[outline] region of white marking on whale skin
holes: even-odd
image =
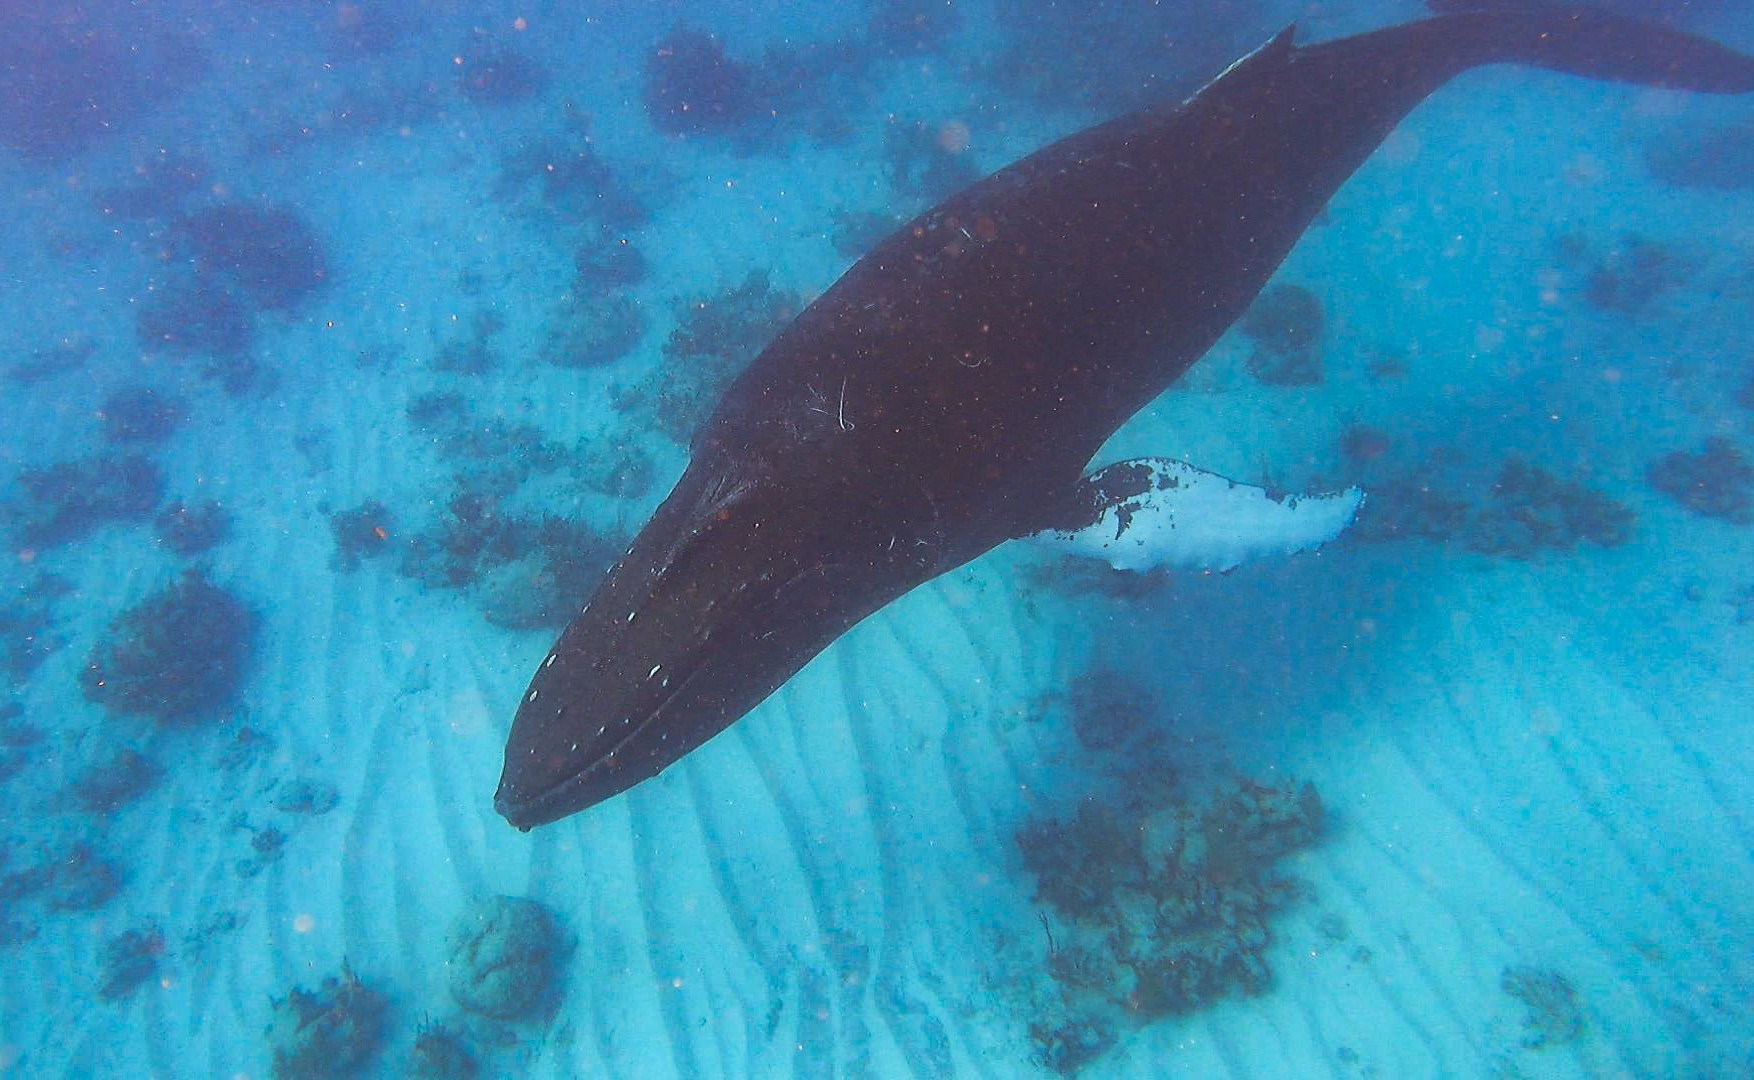
[[[1329,494],[1275,497],[1263,488],[1242,484],[1178,461],[1156,458],[1122,462],[1082,481],[1100,490],[1103,474],[1148,469],[1149,482],[1141,484],[1135,475],[1125,488],[1132,492],[1104,507],[1091,524],[1072,529],[1048,529],[1029,537],[1065,551],[1105,561],[1118,570],[1143,571],[1171,567],[1223,573],[1254,557],[1304,552],[1336,538],[1353,520],[1365,496],[1357,487]]]
[[[1287,26],[1264,43],[1233,61],[1222,71],[1193,94],[1183,100],[1182,105],[1192,102],[1222,80],[1270,50],[1289,50],[1292,46],[1295,26]]]

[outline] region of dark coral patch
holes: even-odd
[[[642,253],[624,238],[612,239],[600,235],[575,250],[574,263],[578,276],[575,282],[575,290],[586,295],[632,287],[644,281],[648,275],[648,264]]]
[[[557,303],[539,354],[548,363],[571,368],[595,368],[609,365],[632,353],[643,339],[646,328],[645,309],[637,299],[625,293],[605,291],[564,297]]]
[[[1097,669],[1080,674],[1074,681],[1068,702],[1073,730],[1080,744],[1087,750],[1104,751],[1137,750],[1156,735],[1160,704],[1139,684],[1115,671]]]
[[[1338,440],[1338,446],[1342,459],[1349,465],[1360,466],[1375,462],[1388,453],[1392,446],[1389,436],[1382,430],[1368,425],[1353,423],[1343,430]]]
[[[297,214],[280,206],[225,203],[190,214],[178,227],[179,237],[188,245],[200,273],[218,279],[243,292],[257,310],[286,310],[298,305],[327,281],[328,268],[320,243],[308,225]]]
[[[146,387],[130,386],[114,391],[107,397],[99,414],[105,437],[111,442],[155,445],[167,441],[183,420],[184,413],[180,402]]]
[[[399,573],[431,589],[464,589],[489,622],[512,629],[561,627],[572,614],[580,596],[587,593],[613,559],[617,546],[585,524],[556,517],[520,514],[505,507],[505,495],[517,482],[512,478],[471,475],[451,497],[444,510],[427,529],[397,538],[401,554]]]
[[[209,189],[212,183],[208,164],[197,155],[174,154],[161,149],[153,156],[134,167],[132,179],[126,184],[104,190],[94,197],[94,203],[103,213],[135,221],[169,218],[180,214],[187,203]]]
[[[22,690],[37,667],[66,643],[56,628],[54,601],[73,590],[70,581],[53,574],[40,574],[7,598],[7,603],[0,605],[0,676],[5,687],[15,692]],[[25,738],[35,731],[34,725],[13,723],[24,714],[21,706],[10,702],[0,708],[0,746],[21,746],[32,740]]]
[[[1492,486],[1492,500],[1468,537],[1468,547],[1477,552],[1528,559],[1543,551],[1571,551],[1584,542],[1606,548],[1619,546],[1631,538],[1636,516],[1630,508],[1578,481],[1567,481],[1513,456],[1506,460]]]
[[[1035,878],[1046,945],[1047,998],[1029,1026],[1040,1063],[1063,1075],[1072,1075],[1102,1053],[1130,1026],[1164,1015],[1186,1015],[1229,997],[1263,994],[1274,978],[1268,960],[1275,924],[1282,912],[1308,894],[1307,887],[1279,869],[1286,856],[1315,844],[1326,832],[1326,813],[1318,792],[1308,784],[1268,786],[1242,779],[1197,802],[1178,795],[1141,804],[1113,805],[1087,797],[1070,818],[1031,820],[1017,830],[1016,840],[1024,868]]]
[[[356,571],[364,560],[389,552],[394,520],[384,503],[374,499],[368,501],[353,509],[331,513],[329,517],[336,548],[333,564],[343,571]]]
[[[8,5],[0,24],[0,143],[34,160],[53,163],[70,160],[94,143],[122,129],[203,71],[201,55],[185,39],[142,33],[114,22],[123,5],[100,5],[101,23],[73,5]]]
[[[662,347],[667,362],[661,372],[638,386],[619,389],[612,405],[619,411],[649,411],[651,422],[675,441],[686,442],[739,372],[793,319],[802,305],[794,293],[771,287],[766,270],[752,271],[741,284],[714,296],[685,302],[679,306],[678,323]]]
[[[1534,1048],[1564,1045],[1577,1042],[1587,1033],[1588,1027],[1581,1001],[1571,982],[1557,971],[1525,965],[1510,965],[1501,972],[1500,987],[1503,992],[1527,1005],[1523,1046]]]
[[[448,391],[427,393],[411,400],[405,411],[413,432],[427,441],[436,442],[449,439],[458,433],[466,430],[473,420],[466,400],[461,394]]]
[[[121,868],[81,842],[44,869],[49,871],[47,906],[53,911],[62,912],[95,910],[105,905],[120,892],[126,876]]]
[[[533,532],[537,547],[523,557],[487,569],[473,585],[470,595],[487,621],[508,629],[559,629],[575,614],[579,598],[588,594],[612,562],[618,548],[586,525],[551,516],[519,522],[520,528]]]
[[[1743,123],[1719,129],[1699,132],[1679,126],[1645,145],[1645,164],[1653,177],[1672,186],[1723,191],[1746,191],[1754,188],[1754,124]]]
[[[1739,525],[1754,523],[1754,468],[1733,444],[1722,438],[1710,438],[1698,450],[1670,452],[1647,469],[1647,481],[1656,489],[1695,513]]]
[[[643,100],[649,120],[662,132],[675,135],[730,134],[763,116],[758,76],[754,69],[730,58],[718,36],[680,26],[664,37],[648,56],[645,66]]]
[[[544,207],[568,223],[589,226],[600,243],[618,242],[625,246],[624,233],[648,222],[654,206],[676,182],[648,164],[635,174],[614,166],[602,153],[592,135],[590,119],[568,103],[561,108],[557,133],[532,140],[504,158],[495,188],[495,198],[511,201],[532,187]]]
[[[140,301],[136,312],[135,339],[145,348],[184,354],[205,354],[218,357],[233,357],[246,351],[255,337],[255,322],[250,310],[238,293],[222,284],[182,273],[156,283]]]
[[[201,554],[224,542],[231,535],[232,517],[218,502],[210,500],[192,505],[179,500],[168,505],[154,520],[158,540],[177,554],[186,558]]]
[[[468,1080],[480,1074],[481,1065],[460,1032],[440,1023],[425,1023],[418,1031],[408,1059],[407,1075],[429,1080]]]
[[[285,999],[270,1002],[272,1021],[265,1034],[272,1062],[270,1075],[276,1080],[315,1080],[362,1074],[385,1043],[389,1003],[379,991],[362,983],[344,963],[340,975],[326,978],[316,991],[294,988]]]
[[[245,601],[197,573],[192,573],[117,616],[104,639],[93,650],[81,678],[86,698],[117,714],[141,716],[166,724],[194,723],[234,707],[242,692],[257,633],[258,617]]]
[[[593,491],[618,499],[639,499],[649,490],[656,477],[656,465],[650,456],[633,443],[621,443],[598,446],[594,444],[579,472],[586,485]]]
[[[1570,553],[1587,544],[1608,549],[1630,540],[1637,522],[1634,510],[1581,480],[1562,477],[1514,456],[1505,460],[1479,500],[1464,497],[1464,493],[1482,490],[1478,477],[1454,469],[1449,456],[1441,452],[1404,474],[1382,470],[1350,535],[1364,542],[1424,539],[1456,544],[1476,553],[1527,560],[1551,553]]]
[[[101,815],[113,814],[150,792],[161,782],[165,771],[156,761],[131,749],[124,748],[115,754],[85,769],[75,780],[70,793],[79,807],[89,813]]]
[[[1646,308],[1655,298],[1685,282],[1690,270],[1682,256],[1664,245],[1641,236],[1629,234],[1603,255],[1597,264],[1589,271],[1584,284],[1584,298],[1592,306],[1602,310],[1622,314],[1635,314]]]
[[[84,538],[107,524],[140,521],[150,517],[163,493],[164,481],[159,468],[147,458],[131,455],[90,457],[46,467],[26,469],[17,480],[26,500],[17,512],[19,538],[26,547],[54,547]]]
[[[54,378],[82,369],[95,353],[96,347],[90,340],[83,338],[64,338],[51,346],[31,351],[27,357],[6,367],[5,378],[17,384],[28,385]]]
[[[504,325],[504,318],[489,308],[477,312],[471,321],[471,331],[468,336],[462,336],[448,340],[435,353],[432,364],[434,370],[455,374],[472,375],[486,375],[500,365],[500,356],[492,341]]]
[[[163,933],[155,924],[147,925],[127,931],[107,943],[103,952],[103,978],[99,988],[100,996],[106,1001],[122,1000],[155,975],[166,952],[166,943]]]

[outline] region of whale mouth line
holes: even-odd
[[[569,805],[565,797],[586,774],[579,773],[571,775],[542,791],[509,797],[503,788],[495,794],[493,804],[497,813],[517,829],[526,830],[555,821],[566,815],[567,811],[556,812],[560,806]]]
[[[650,726],[662,710],[652,710],[639,724],[630,725],[628,731],[605,753],[592,755],[581,767],[570,771],[545,787],[508,796],[503,787],[494,795],[495,810],[517,827],[525,828],[555,820],[573,811],[564,808],[550,817],[540,816],[558,807],[572,806],[571,797],[578,789],[587,785],[605,766],[613,764],[617,755],[627,748],[640,733]]]
[[[569,771],[553,782],[541,788],[508,794],[503,780],[493,800],[496,811],[514,826],[525,830],[557,820],[577,812],[577,792],[597,779],[604,770],[618,765],[616,758],[648,730],[662,721],[686,688],[693,684],[703,665],[697,660],[681,678],[671,680],[664,693],[645,713],[640,721],[629,726],[604,753],[592,753],[580,767]]]

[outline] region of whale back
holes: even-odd
[[[789,325],[735,382],[695,439],[688,471],[539,667],[513,721],[496,805],[513,824],[526,828],[581,810],[657,773],[750,710],[849,626],[910,589],[1006,540],[1051,525],[1091,456],[1116,428],[1191,366],[1242,313],[1330,197],[1406,113],[1449,78],[1480,63],[1519,62],[1592,77],[1719,93],[1754,91],[1754,59],[1686,34],[1585,11],[1544,9],[1454,14],[1303,48],[1285,30],[1185,101],[1128,115],[1053,143],[950,198],[883,240]]]

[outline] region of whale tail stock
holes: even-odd
[[[1432,71],[1438,83],[1471,67],[1495,63],[1517,63],[1589,78],[1695,92],[1726,94],[1754,93],[1754,58],[1705,38],[1657,24],[1635,20],[1588,8],[1529,0],[1519,3],[1430,0],[1429,6],[1440,14],[1425,20],[1298,50],[1312,59],[1325,52],[1351,57],[1430,57],[1449,69]]]
[[[1754,57],[1693,34],[1586,8],[1537,3],[1480,5],[1473,11],[1441,0],[1433,6],[1444,12],[1419,21],[1311,45],[1290,47],[1287,32],[1257,52],[1256,72],[1236,71],[1237,83],[1271,82],[1272,88],[1244,87],[1264,94],[1318,95],[1325,107],[1315,121],[1331,120],[1366,138],[1351,144],[1357,154],[1336,156],[1324,172],[1336,188],[1404,115],[1450,79],[1474,67],[1499,63],[1521,64],[1588,78],[1694,92],[1729,94],[1754,93]],[[1288,121],[1300,110],[1290,106]]]

